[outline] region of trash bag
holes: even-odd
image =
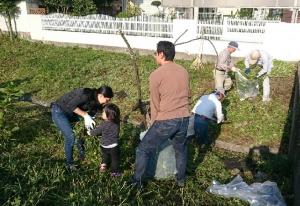
[[[191,115],[189,118],[189,122],[188,126],[187,135],[185,136],[189,137],[194,135],[195,134],[194,127],[194,115]]]
[[[241,74],[240,71],[236,71],[238,72],[235,72],[235,76],[237,88],[238,93],[241,101],[245,100],[247,98],[252,97],[256,97],[259,93],[259,85],[257,80],[255,79],[248,79]]]
[[[249,186],[248,184],[244,182],[242,178],[238,174],[231,182],[227,184],[221,184],[217,181],[213,181],[212,185],[206,190],[209,192],[215,194],[221,195],[225,197],[235,197],[249,202],[251,206],[286,206],[286,205],[276,183],[268,181],[261,183],[254,183]]]
[[[147,173],[157,179],[164,179],[174,177],[177,172],[176,167],[175,151],[172,144],[170,140],[164,142],[164,144],[160,145],[159,152],[156,157],[150,159],[147,166]],[[140,133],[140,139],[141,141],[147,132],[147,129],[146,131]]]
[[[159,152],[156,166],[155,175],[154,177],[157,179],[162,179],[174,177],[177,172],[176,167],[175,151],[170,141],[169,140],[165,142],[164,145],[161,145],[161,148],[165,148]]]

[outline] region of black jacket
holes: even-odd
[[[75,114],[73,112],[77,107],[84,111],[88,112],[91,116],[94,116],[99,110],[103,110],[101,105],[98,101],[97,96],[96,89],[86,88],[79,88],[65,94],[55,102],[67,115],[72,116]]]
[[[119,129],[120,131],[119,125],[110,121],[104,121],[94,129],[90,131],[90,134],[93,136],[102,136],[102,138],[100,138],[100,144],[104,146],[107,146],[116,143],[118,143],[119,135]]]

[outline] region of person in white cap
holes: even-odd
[[[270,54],[263,50],[252,50],[245,58],[245,72],[247,75],[250,74],[251,70],[250,71],[250,66],[254,65],[258,65],[263,68],[257,73],[256,78],[264,77],[263,84],[263,101],[267,102],[270,101],[270,80],[268,75],[271,73],[273,66],[273,59]]]
[[[230,89],[232,86],[232,81],[229,75],[228,74],[229,70],[235,72],[239,70],[235,67],[234,66],[231,56],[231,54],[237,50],[238,48],[238,43],[234,41],[230,41],[228,45],[223,51],[218,54],[218,61],[214,70],[215,88],[216,89],[222,88],[226,90],[226,91]]]
[[[192,111],[192,112],[194,116],[194,124],[195,136],[199,144],[205,145],[209,144],[208,133],[209,122],[212,120],[218,122],[216,123],[220,123],[224,121],[224,116],[222,110],[222,106],[221,102],[224,100],[225,96],[225,90],[221,88],[210,94],[201,96],[200,98],[195,105]]]

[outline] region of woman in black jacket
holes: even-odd
[[[85,126],[87,130],[93,129],[95,124],[91,116],[93,116],[100,110],[102,110],[103,105],[110,101],[113,96],[113,92],[111,87],[107,86],[101,86],[99,89],[85,88],[76,89],[70,92],[65,94],[60,98],[56,101],[51,104],[51,109],[52,119],[56,126],[62,133],[64,137],[64,147],[67,165],[67,169],[72,170],[77,170],[76,166],[74,165],[73,154],[73,148],[75,141],[75,135],[71,123],[81,120],[80,119],[81,116],[84,120]],[[76,143],[79,153],[79,160],[83,160],[85,156],[84,145],[84,141],[79,139]]]

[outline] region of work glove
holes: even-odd
[[[245,73],[247,75],[249,75],[251,71],[250,68],[245,68],[244,74]]]
[[[84,123],[87,130],[90,130],[94,128],[95,124],[94,120],[92,118],[89,114],[87,114],[83,116],[84,120]]]
[[[238,68],[234,67],[233,68],[232,66],[231,71],[236,72],[240,71],[239,70]]]

